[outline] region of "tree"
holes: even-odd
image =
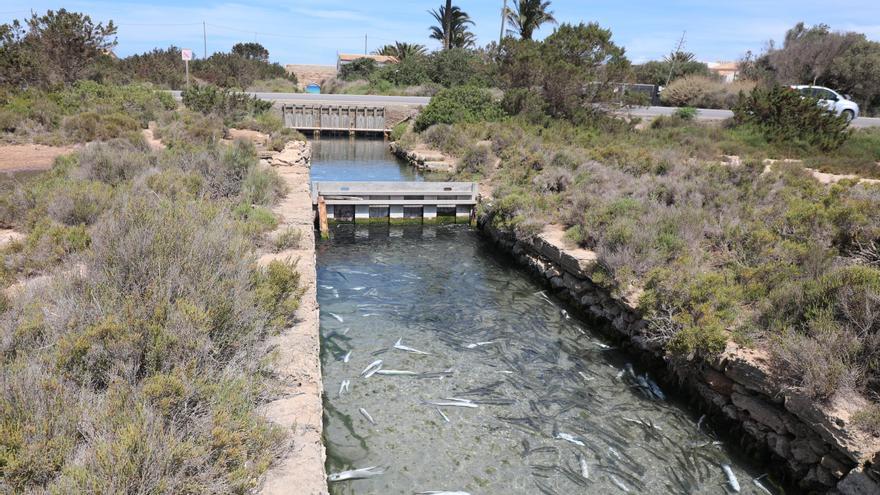
[[[553,16],[553,12],[548,10],[551,2],[539,0],[513,0],[513,7],[506,10],[505,15],[506,21],[510,28],[507,33],[519,35],[521,39],[527,40],[531,40],[534,31],[539,29],[541,25],[547,23],[554,24],[558,23]]]
[[[778,50],[770,50],[767,54],[769,64],[775,71],[779,82],[785,84],[819,83],[828,73],[835,59],[839,57],[864,36],[853,33],[841,33],[831,32],[829,26],[822,24],[816,26],[808,27],[802,22],[796,25],[786,33],[783,48]]]
[[[852,95],[862,107],[863,112],[870,112],[872,107],[880,105],[880,101],[876,101],[880,95],[880,43],[863,39],[851,45],[842,55],[835,59],[828,74],[828,79],[836,89]]]
[[[339,75],[340,79],[347,81],[362,79],[369,79],[370,77],[378,68],[376,61],[370,58],[363,57],[354,60],[342,67]]]
[[[85,76],[89,68],[100,57],[107,54],[116,44],[115,36],[117,29],[111,20],[106,26],[102,23],[95,24],[89,16],[68,11],[62,8],[56,12],[51,10],[41,17],[34,13],[28,21],[28,32],[24,39],[28,56],[38,60],[44,71],[43,84],[50,84],[58,82],[71,83]]]
[[[250,60],[255,60],[265,62],[269,62],[269,51],[259,43],[253,42],[247,42],[245,43],[238,43],[233,46],[231,50],[233,54],[236,54]]]
[[[469,31],[468,26],[474,24],[467,13],[463,11],[457,6],[452,6],[450,1],[447,1],[447,6],[442,6],[437,10],[428,11],[439,24],[430,28],[431,32],[430,38],[441,41],[444,51],[453,48],[467,48],[472,47],[475,43],[475,35]]]
[[[650,61],[635,67],[634,71],[637,82],[646,84],[665,85],[668,79],[670,81],[686,76],[695,75],[710,77],[711,73],[707,64],[696,61],[694,53],[678,51],[669,54],[661,61]]]
[[[592,105],[608,93],[610,82],[620,81],[629,69],[629,62],[625,56],[625,50],[613,43],[611,31],[600,27],[597,23],[585,24],[581,23],[577,25],[563,24],[543,42],[541,51],[542,57],[543,95],[551,115],[573,119],[577,119],[592,110]]]
[[[393,44],[387,44],[373,52],[374,54],[386,56],[392,56],[401,62],[408,58],[422,56],[426,55],[427,51],[424,45],[404,42],[396,42]]]
[[[33,58],[28,55],[24,41],[24,31],[19,21],[15,19],[13,23],[0,25],[0,86],[25,87],[29,81],[34,81],[38,69]]]

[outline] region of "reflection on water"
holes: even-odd
[[[423,178],[410,166],[404,162],[395,158],[389,151],[387,142],[380,139],[324,138],[311,141],[313,154],[311,176],[311,181],[419,181]]]
[[[697,425],[698,419],[671,400],[661,400],[642,370],[629,368],[627,356],[607,346],[591,325],[570,317],[563,306],[517,268],[500,258],[466,226],[420,226],[368,228],[340,225],[333,230],[333,240],[318,245],[318,295],[321,308],[322,357],[325,392],[325,435],[329,472],[376,466],[387,468],[384,474],[374,478],[331,483],[334,494],[405,494],[433,490],[464,491],[474,494],[667,493],[725,493],[727,479],[720,466],[730,463],[744,493],[764,493],[751,481],[756,474],[731,458],[725,447]],[[379,359],[383,372],[364,379],[360,372]],[[350,388],[340,394],[340,385],[348,379]]]

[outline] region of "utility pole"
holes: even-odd
[[[501,13],[501,27],[499,39],[499,49],[502,42],[503,42],[505,26],[507,14],[507,0],[503,0],[503,7]]]
[[[203,49],[204,47],[203,55],[203,59],[207,59],[208,58],[207,53],[206,28],[206,24],[204,20],[203,23],[203,44],[204,42]]]
[[[668,76],[666,82],[665,86],[668,86],[672,78],[676,61],[676,57],[683,47],[685,42],[686,31],[683,31],[682,35],[674,52],[672,53],[670,63],[670,71]]]
[[[364,50],[364,55],[367,55],[368,53],[368,35],[369,34],[365,33]]]

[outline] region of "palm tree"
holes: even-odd
[[[463,48],[471,46],[475,43],[475,36],[468,29],[468,25],[473,25],[474,23],[466,12],[462,11],[458,6],[451,6],[451,0],[447,0],[447,6],[442,6],[437,10],[428,11],[439,24],[430,28],[431,32],[430,38],[443,42],[443,49],[455,48],[459,47]]]
[[[379,55],[392,56],[398,59],[398,61],[402,61],[406,58],[425,55],[427,51],[425,45],[403,42],[396,42],[392,44],[385,45],[373,53]]]
[[[513,7],[507,9],[506,14],[507,24],[512,28],[508,30],[509,34],[519,35],[523,39],[528,40],[532,39],[533,32],[539,29],[541,25],[547,23],[556,24],[557,22],[553,15],[553,12],[548,10],[551,2],[539,0],[513,0]]]

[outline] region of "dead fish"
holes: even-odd
[[[585,479],[589,479],[589,468],[586,460],[584,456],[580,454],[577,454],[577,458],[580,468],[580,472],[581,476]]]
[[[734,492],[739,493],[740,491],[740,486],[738,481],[735,475],[732,470],[731,466],[727,464],[721,464],[721,468],[727,478],[727,482],[730,487]]]
[[[767,476],[766,472],[765,474],[753,479],[753,484],[754,484],[761,490],[769,495],[773,495],[774,494],[759,481],[763,478]]]
[[[459,491],[425,491],[421,492],[414,492],[418,495],[471,495],[467,492]]]
[[[562,309],[561,312],[562,316],[566,319],[570,319],[569,313],[564,309]]]
[[[381,368],[383,361],[381,360],[376,360],[365,368],[360,375],[365,378],[368,378]]]
[[[343,360],[344,363],[348,363],[350,359],[352,352],[351,350],[344,355]]]
[[[415,376],[419,374],[413,371],[401,370],[388,370],[380,369],[374,373],[378,375],[397,376]]]
[[[349,391],[350,387],[350,381],[348,380],[343,380],[340,385],[339,391],[338,395],[340,396],[345,392]]]
[[[666,397],[660,388],[659,385],[645,374],[645,380],[647,383],[650,391],[657,399],[665,401]]]
[[[425,403],[432,405],[442,407],[456,407],[475,408],[479,408],[479,405],[475,404],[469,400],[452,398],[444,398],[443,401],[428,401]]]
[[[560,439],[579,446],[585,446],[585,443],[575,436],[567,433],[562,432],[558,432],[555,436],[556,439]]]
[[[328,312],[328,315],[332,317],[341,323],[345,321],[344,320],[340,315],[330,312]]]
[[[359,411],[371,424],[376,425],[376,423],[369,413],[363,408],[359,408]]]
[[[350,289],[353,291],[361,291],[365,289],[365,287],[355,287]]]
[[[396,349],[401,350],[412,353],[424,355],[428,355],[429,353],[406,346],[402,345],[402,338],[399,338],[393,347]]]
[[[609,475],[611,480],[613,484],[626,493],[629,493],[629,488],[621,481],[613,475]]]
[[[706,418],[706,416],[704,413],[699,419],[697,425],[697,431],[701,431],[701,427],[703,422]]]
[[[372,478],[384,474],[385,470],[375,466],[363,468],[335,473],[330,474],[327,481],[334,482],[349,480]]]
[[[341,331],[342,335],[348,335],[346,334],[350,331],[350,327],[345,328],[342,332]]]
[[[465,345],[465,348],[472,349],[483,346],[490,345],[496,343],[493,341],[488,341],[484,342],[481,342],[473,343]]]
[[[445,422],[449,423],[450,421],[448,417],[441,409],[437,408],[435,408],[437,411],[445,421]]]

